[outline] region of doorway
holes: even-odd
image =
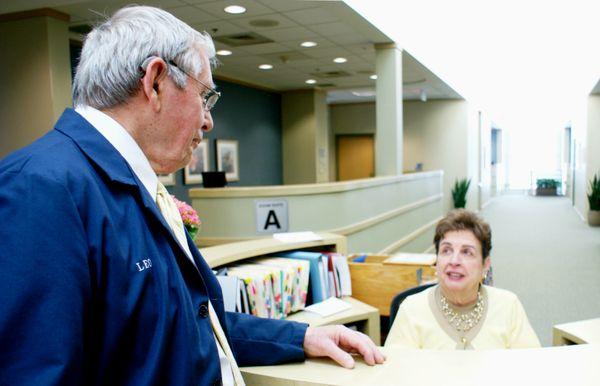
[[[342,181],[365,178],[369,178],[374,176],[374,136],[371,134],[359,135],[336,135],[336,152],[337,180]]]

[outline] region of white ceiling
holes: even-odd
[[[273,0],[139,0],[138,4],[158,6],[172,13],[198,30],[209,32],[214,39],[217,50],[226,48],[234,53],[230,56],[219,56],[222,65],[215,70],[215,77],[244,83],[276,91],[318,88],[328,90],[328,103],[364,102],[375,100],[374,94],[375,81],[368,77],[375,73],[375,43],[389,43],[391,40],[341,1]],[[71,15],[71,26],[94,23],[131,1],[119,0],[89,1],[75,0],[17,0],[0,2],[0,14],[44,7],[49,7]],[[461,96],[432,73],[408,53],[404,51],[403,61],[404,99],[419,99],[423,91],[429,99],[457,99]],[[255,33],[272,41],[266,43],[235,47],[219,41],[225,35]],[[232,4],[243,5],[247,10],[244,14],[232,15],[223,11],[224,7]],[[306,40],[317,42],[318,46],[311,48],[302,48],[299,43]],[[335,64],[332,59],[340,56],[347,58],[347,63]],[[259,70],[258,65],[267,63],[273,65],[272,70]],[[327,73],[344,72],[346,76],[328,77]],[[314,79],[318,82],[314,85],[305,84],[306,79]]]

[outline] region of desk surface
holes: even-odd
[[[565,344],[584,344],[586,343],[600,345],[600,318],[592,319],[555,325],[553,329],[553,343],[555,346]]]
[[[271,386],[278,385],[294,386],[323,385],[434,385],[465,386],[476,385],[495,386],[516,384],[523,385],[561,385],[600,386],[600,345],[576,345],[535,349],[471,351],[449,351],[413,350],[385,347],[381,350],[388,356],[385,364],[371,367],[359,360],[354,370],[344,369],[328,359],[311,359],[303,363],[264,367],[251,367],[241,369],[248,386],[257,385]]]

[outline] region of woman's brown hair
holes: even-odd
[[[491,229],[488,223],[472,212],[464,209],[456,209],[449,212],[446,217],[439,221],[436,227],[434,239],[436,254],[439,252],[439,245],[444,236],[448,232],[466,230],[471,231],[481,244],[482,254],[484,260],[488,257],[492,248],[491,235]]]

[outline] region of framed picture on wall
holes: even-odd
[[[209,167],[208,144],[206,140],[200,142],[196,149],[192,153],[192,155],[189,164],[185,166],[184,173],[184,184],[195,184],[202,183],[202,172],[208,171]]]
[[[222,140],[216,139],[217,171],[224,171],[226,174],[226,181],[239,181],[239,164],[238,141],[234,140]]]
[[[170,186],[175,185],[175,173],[171,173],[169,174],[158,174],[158,180],[165,186]]]

